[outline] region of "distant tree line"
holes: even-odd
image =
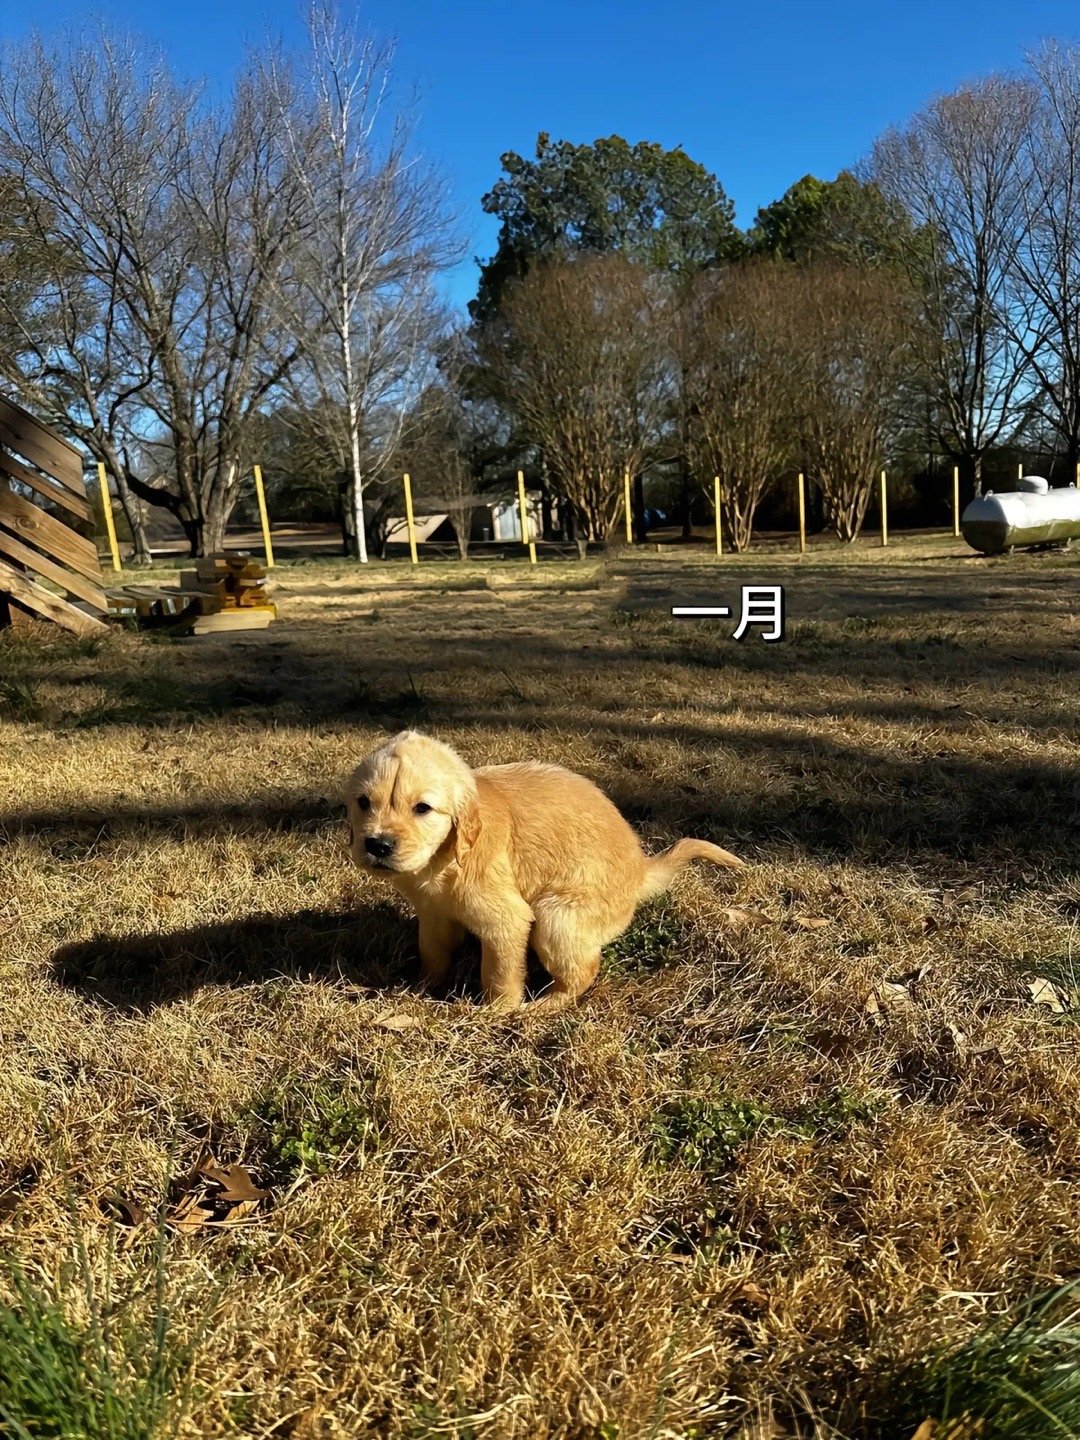
[[[1080,452],[1080,50],[1048,42],[1013,73],[962,86],[881,137],[861,166],[828,182],[807,175],[739,232],[721,182],[683,151],[612,137],[581,146],[540,134],[533,158],[509,152],[483,205],[501,227],[466,318],[437,300],[437,276],[460,256],[442,180],[416,159],[408,105],[392,100],[392,52],[352,30],[321,0],[310,12],[304,54],[256,53],[224,102],[174,78],[164,60],[102,33],[67,46],[32,40],[0,65],[0,379],[107,467],[139,553],[147,553],[147,506],[168,510],[199,554],[218,549],[256,459],[264,465],[278,516],[338,520],[354,555],[384,548],[400,508],[398,476],[409,469],[419,504],[447,513],[464,556],[476,507],[510,488],[520,467],[581,548],[615,534],[629,469],[640,535],[651,495],[689,524],[721,481],[724,529],[736,549],[749,545],[758,514],[800,469],[812,480],[825,523],[847,542],[859,535],[881,467],[920,471],[930,492],[956,464],[972,494],[1007,454],[1040,455],[1060,480],[1074,478]]]
[[[101,32],[67,45],[35,39],[0,63],[0,380],[106,466],[126,513],[138,553],[146,554],[145,506],[165,508],[182,527],[197,555],[219,549],[271,416],[294,425],[298,444],[317,474],[332,469],[343,476],[356,553],[365,559],[364,506],[368,490],[376,492],[447,322],[432,282],[455,256],[441,181],[416,162],[405,117],[388,102],[391,54],[340,23],[334,11],[318,2],[308,14],[308,50],[295,58],[269,50],[251,57],[224,101],[175,78],[163,57]]]

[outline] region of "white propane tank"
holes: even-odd
[[[964,510],[961,519],[961,530],[964,538],[972,548],[986,554],[995,554],[1017,547],[1063,542],[1080,537],[1080,490],[1074,485],[1052,488],[1042,476],[1026,476],[1018,480],[1015,491],[997,493],[990,491],[973,499]]]

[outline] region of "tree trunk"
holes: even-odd
[[[633,482],[633,493],[634,529],[636,533],[636,538],[639,543],[644,543],[647,538],[647,529],[643,485],[643,474],[639,471],[635,476]]]
[[[196,538],[193,548],[193,556],[204,558],[222,554],[225,549],[225,520],[216,506],[214,512],[196,523]]]
[[[350,501],[351,480],[347,470],[339,474],[335,499],[335,510],[336,518],[341,529],[342,541],[342,553],[346,558],[353,554],[351,539],[351,526],[353,519]]]
[[[755,507],[748,502],[744,507],[740,507],[737,502],[733,502],[730,508],[729,516],[725,516],[727,523],[727,531],[732,548],[738,553],[742,553],[749,549],[752,535]],[[722,506],[722,511],[727,507]]]
[[[981,453],[977,453],[971,457],[971,469],[973,488],[973,494],[980,497],[982,493],[982,473],[983,457]]]
[[[353,537],[355,545],[355,558],[364,565],[368,562],[368,555],[363,493],[364,485],[361,462],[360,431],[360,417],[354,390],[354,378],[350,334],[350,313],[347,302],[347,297],[343,297],[343,315],[342,346],[347,398],[347,416],[349,433],[352,482]]]
[[[137,566],[147,566],[152,564],[146,526],[141,514],[140,504],[127,485],[122,474],[114,474],[118,498],[131,531],[133,543],[133,553],[129,562]]]
[[[588,537],[583,531],[581,520],[573,503],[568,500],[560,499],[560,511],[565,504],[565,527],[566,537],[574,542],[577,548],[579,560],[585,561],[587,553]]]
[[[680,501],[682,532],[682,540],[689,541],[692,535],[691,496],[691,479],[689,467],[684,458],[681,464],[682,480],[682,487]]]
[[[354,548],[353,555],[360,563],[367,564],[369,559],[367,545],[366,526],[363,497],[363,481],[359,465],[359,452],[357,448],[354,454],[354,471],[350,494],[350,500],[352,512],[352,537]]]

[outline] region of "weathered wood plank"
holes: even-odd
[[[63,507],[83,521],[93,522],[95,518],[93,506],[89,499],[81,499],[66,489],[25,466],[12,455],[0,448],[0,473],[25,485]]]
[[[106,629],[105,621],[90,615],[45,588],[5,560],[0,559],[0,591],[25,608],[77,634],[98,634]]]
[[[0,553],[25,565],[45,578],[59,585],[69,593],[85,601],[103,612],[108,608],[104,590],[91,582],[71,572],[23,544],[4,529],[0,527]]]
[[[0,396],[0,445],[8,446],[62,482],[77,495],[85,498],[87,492],[83,474],[83,459],[78,450],[55,432],[10,400]]]
[[[230,609],[200,616],[191,627],[193,635],[228,631],[266,628],[275,617],[273,611],[268,607],[257,609]]]
[[[133,584],[119,587],[119,593],[133,597],[156,600],[171,599],[180,592],[173,587]]]
[[[95,546],[65,525],[24,498],[4,488],[0,488],[0,524],[21,539],[28,540],[80,574],[98,583],[103,579],[100,563]]]

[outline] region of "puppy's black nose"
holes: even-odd
[[[384,859],[391,855],[394,849],[394,840],[379,836],[365,838],[365,849],[368,854],[377,859]]]

